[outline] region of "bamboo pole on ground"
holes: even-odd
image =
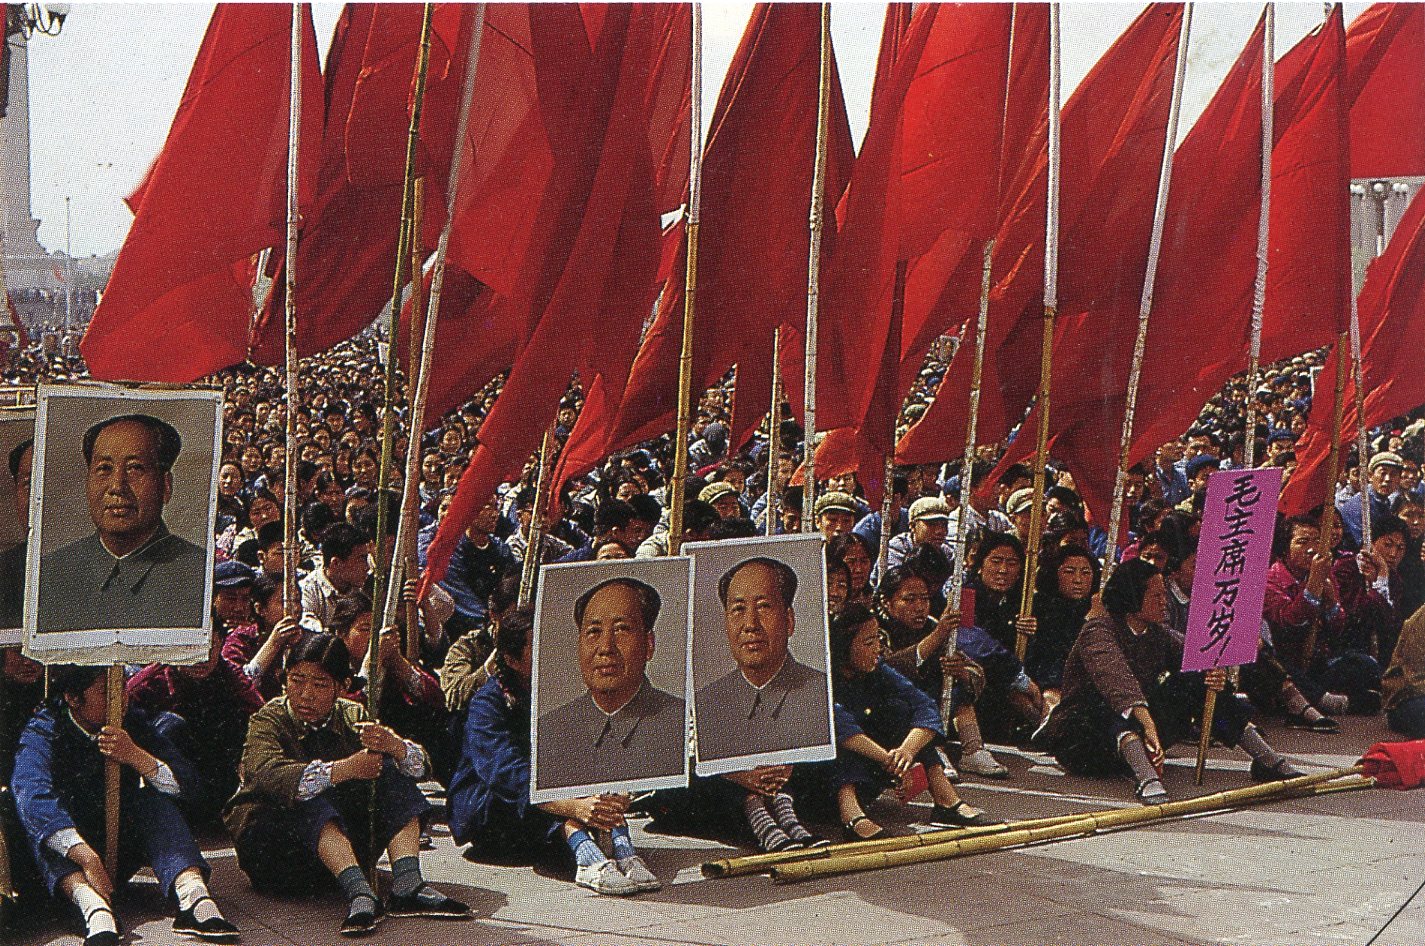
[[[699,2],[692,5],[691,36],[690,160],[688,214],[686,228],[686,260],[682,335],[679,366],[678,412],[674,445],[674,461],[669,520],[669,555],[678,555],[682,544],[688,468],[688,442],[692,419],[693,375],[693,348],[696,308],[698,244],[700,217],[702,149],[702,61],[701,50],[702,8]]]
[[[297,251],[300,218],[298,177],[302,90],[301,86],[303,25],[301,3],[294,3],[292,7],[287,178],[284,325],[284,364],[287,396],[285,434],[283,545],[283,616],[294,619],[301,616],[301,603],[297,583],[299,552],[297,533],[297,485],[296,414],[300,405],[300,389],[298,381],[297,321],[295,296]]]
[[[433,257],[431,287],[426,307],[420,306],[418,297],[413,300],[412,362],[416,365],[408,378],[409,417],[405,488],[397,538],[399,548],[414,548],[418,520],[415,505],[418,501],[421,457],[421,435],[424,425],[452,219],[464,163],[464,149],[483,33],[486,4],[480,3],[473,6],[470,42],[457,115],[455,142],[447,184],[446,219]],[[413,253],[413,270],[416,286],[423,286],[423,281]],[[413,551],[406,560],[407,576],[414,575],[415,565]],[[390,585],[396,587],[398,580],[394,560]],[[419,338],[419,361],[414,360]],[[418,323],[420,327],[419,337],[414,328]],[[417,209],[422,204],[417,193]]]
[[[767,484],[767,502],[765,508],[764,535],[770,537],[777,534],[779,510],[781,497],[774,483],[780,468],[781,438],[781,402],[782,398],[780,361],[782,332],[779,325],[773,332],[773,343],[770,412],[768,416],[769,438]]]
[[[820,257],[824,222],[824,201],[830,104],[831,59],[830,4],[823,1],[821,5],[819,87],[816,144],[809,222],[810,237],[808,269],[804,372],[804,468],[803,506],[801,519],[802,531],[808,533],[814,530],[814,506],[816,495],[815,453],[816,447],[816,378],[819,306]]]
[[[1128,463],[1150,318],[1172,172],[1183,86],[1185,80],[1193,5],[1187,2],[1184,7],[1176,55],[1174,81],[1164,145],[1144,282],[1141,293],[1138,323],[1127,384],[1125,406],[1105,554],[1104,581],[1112,573],[1122,522]]]
[[[105,788],[105,846],[104,865],[114,882],[118,882],[119,832],[121,816],[121,764],[112,758],[106,758],[104,762]],[[123,707],[125,682],[123,665],[116,663],[108,667],[106,681],[106,723],[108,727],[121,728],[123,724]]]
[[[1033,499],[1024,570],[1021,579],[1023,588],[1019,613],[1020,619],[1032,615],[1034,581],[1044,525],[1045,485],[1052,382],[1051,364],[1057,297],[1060,183],[1060,8],[1058,3],[1050,3],[1050,14],[1047,198],[1043,318],[1039,384],[1036,402],[1038,413],[1035,457],[1033,467]],[[1015,653],[1022,662],[1027,652],[1028,635],[1017,631]]]
[[[545,533],[546,495],[553,436],[553,424],[545,431],[539,453],[535,492],[523,561],[518,604],[521,608],[529,606],[535,593],[537,576],[542,557]]]
[[[771,872],[774,882],[783,883],[911,864],[953,859],[970,855],[1090,835],[1095,833],[1163,820],[1218,811],[1311,792],[1317,785],[1364,772],[1358,765],[1283,781],[1266,783],[1219,792],[1191,799],[1093,813],[1057,824],[988,834],[903,850],[883,851],[791,863],[774,867]]]

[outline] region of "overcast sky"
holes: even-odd
[[[203,3],[162,4],[76,3],[59,38],[36,36],[30,43],[33,202],[41,243],[52,250],[64,248],[64,197],[72,197],[74,255],[106,254],[120,245],[132,217],[122,202],[162,146],[213,7]],[[1247,39],[1261,11],[1260,3],[1196,3],[1180,135],[1184,136]],[[858,138],[864,131],[885,4],[836,1],[833,5],[833,37],[853,128]],[[1143,6],[1139,3],[1087,3],[1065,2],[1062,16],[1065,97]],[[722,80],[752,8],[752,3],[713,2],[705,5],[705,116],[709,116]],[[1321,3],[1278,3],[1277,8],[1277,57],[1322,21]],[[323,56],[341,8],[337,3],[316,3],[314,15]],[[1364,2],[1346,4],[1347,22],[1365,8]]]

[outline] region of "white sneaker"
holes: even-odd
[[[617,866],[627,879],[637,887],[638,892],[647,892],[661,889],[661,883],[657,878],[648,868],[640,856],[633,855],[617,860]]]
[[[614,860],[607,859],[597,864],[591,865],[580,865],[576,871],[575,884],[605,895],[626,896],[639,892],[637,884],[622,873]]]
[[[1010,776],[1009,770],[995,759],[987,748],[982,748],[971,754],[962,756],[959,763],[959,768],[964,772],[985,777],[1002,779]]]

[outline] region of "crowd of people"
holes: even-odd
[[[871,803],[891,789],[908,801],[928,789],[927,823],[951,828],[999,822],[959,796],[961,776],[1011,777],[990,745],[1015,744],[1049,755],[1072,774],[1121,778],[1145,804],[1167,799],[1162,762],[1171,744],[1191,737],[1208,689],[1221,693],[1212,734],[1250,756],[1252,779],[1284,779],[1299,773],[1267,740],[1276,726],[1334,733],[1340,714],[1381,715],[1394,733],[1425,738],[1425,484],[1425,418],[1408,418],[1374,432],[1370,455],[1347,462],[1334,508],[1278,522],[1258,658],[1240,674],[1179,672],[1208,474],[1243,464],[1248,397],[1256,400],[1258,461],[1292,471],[1321,356],[1314,352],[1266,370],[1255,388],[1239,378],[1208,403],[1197,422],[1130,477],[1127,541],[1108,582],[1101,581],[1106,537],[1074,490],[1072,471],[1050,464],[1042,552],[1033,575],[1026,566],[1033,473],[1016,464],[991,480],[998,451],[984,447],[971,469],[971,505],[960,508],[960,462],[898,469],[887,516],[869,504],[853,472],[820,483],[810,520],[825,539],[836,757],[833,762],[755,767],[644,795],[606,794],[535,805],[529,801],[532,610],[519,604],[522,564],[534,534],[542,563],[666,556],[673,452],[686,447],[690,460],[681,541],[713,541],[800,530],[803,488],[791,485],[805,437],[788,410],[779,419],[779,453],[762,431],[746,446],[730,443],[730,384],[703,394],[687,445],[667,436],[621,453],[556,491],[546,523],[534,523],[536,469],[501,490],[465,527],[444,579],[421,596],[413,580],[399,590],[416,605],[414,626],[381,627],[371,601],[373,575],[388,568],[395,516],[378,537],[378,505],[399,503],[400,464],[381,493],[379,361],[375,339],[351,341],[304,366],[293,441],[286,438],[288,402],[277,370],[245,366],[217,377],[225,395],[212,602],[214,634],[209,660],[195,666],[130,668],[123,725],[107,725],[103,670],[68,666],[44,669],[7,648],[0,694],[0,806],[11,886],[32,905],[49,896],[81,919],[88,946],[119,942],[112,887],[148,864],[175,905],[174,931],[223,942],[239,937],[207,886],[209,869],[193,836],[225,832],[250,883],[263,894],[341,893],[343,935],[364,935],[386,916],[467,917],[469,908],[423,880],[420,854],[440,816],[472,858],[550,863],[598,894],[633,895],[661,886],[630,835],[629,815],[648,813],[669,831],[703,832],[770,852],[887,835]],[[497,383],[420,434],[420,565],[471,455]],[[286,451],[296,450],[300,614],[283,611]],[[122,765],[119,863],[103,864],[104,760]],[[83,373],[67,356],[21,353],[10,376],[18,383]],[[903,424],[923,413],[945,367],[931,360],[907,402]],[[582,405],[577,387],[561,402],[555,439],[567,439]],[[389,891],[380,897],[368,870],[382,851],[390,857]],[[420,785],[439,782],[449,803],[433,810]],[[957,568],[965,576],[964,614],[950,605]],[[408,430],[397,430],[394,455],[404,456]],[[373,677],[381,681],[375,708],[366,708]],[[1362,508],[1370,510],[1370,542],[1363,545]],[[968,558],[955,561],[962,529]],[[1033,609],[1020,616],[1026,585]]]

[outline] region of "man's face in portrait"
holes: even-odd
[[[102,541],[111,552],[121,555],[138,548],[155,530],[161,518],[163,507],[171,497],[171,474],[160,470],[158,462],[158,434],[138,421],[120,421],[104,428],[97,436],[88,469],[87,494],[90,514]]]
[[[624,583],[612,583],[598,590],[587,602],[579,628],[579,664],[584,681],[596,703],[607,712],[617,710],[636,694],[642,683],[646,665],[653,653],[654,639],[651,629],[646,627],[640,595],[634,587]]]
[[[788,640],[794,631],[795,616],[784,600],[780,577],[773,567],[759,562],[753,562],[738,569],[729,583],[725,607],[725,628],[733,658],[751,683],[762,686],[782,665],[787,654]]]
[[[27,522],[29,517],[30,496],[32,472],[33,445],[26,447],[21,455],[17,475],[15,479],[15,499],[18,517],[20,522]]]

